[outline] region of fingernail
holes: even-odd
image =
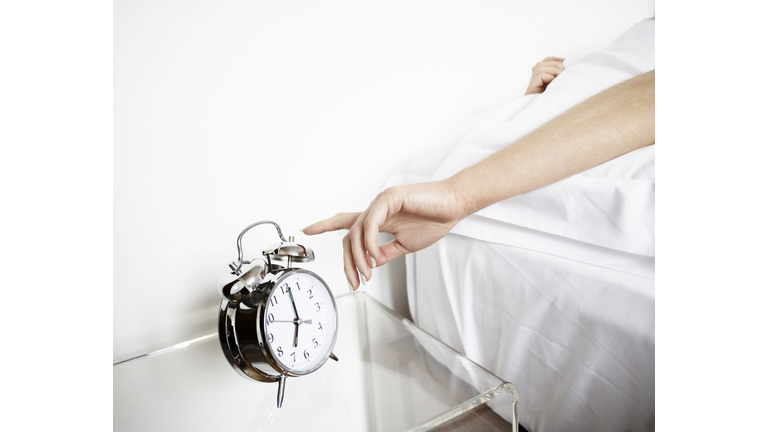
[[[367,285],[366,284],[366,280],[365,276],[361,273],[359,273],[359,278],[362,283],[363,286]]]
[[[348,284],[349,292],[352,293],[354,292],[354,289],[350,283],[348,281]]]
[[[370,257],[371,264],[371,268],[375,268],[377,264],[374,258],[372,257]]]

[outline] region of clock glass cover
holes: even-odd
[[[289,373],[295,375],[302,375],[310,373],[321,367],[329,356],[335,342],[337,319],[334,299],[325,283],[312,273],[298,269],[290,272],[276,283],[267,302],[263,317],[264,321],[265,341],[274,359]]]

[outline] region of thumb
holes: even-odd
[[[397,240],[393,240],[379,247],[380,251],[384,258],[384,262],[376,262],[376,268],[391,261],[396,258],[407,254],[409,251],[402,246]]]

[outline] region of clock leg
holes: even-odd
[[[338,362],[339,361],[337,357],[336,357],[334,353],[331,353],[329,357],[331,359]]]
[[[277,398],[277,407],[280,408],[282,404],[284,395],[286,377],[282,374],[279,379],[279,384]]]

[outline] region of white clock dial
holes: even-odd
[[[263,317],[266,341],[270,351],[275,360],[291,373],[299,375],[311,372],[318,368],[328,357],[335,341],[336,327],[336,315],[335,304],[328,288],[319,278],[310,272],[299,270],[290,273],[276,284],[268,300]]]

